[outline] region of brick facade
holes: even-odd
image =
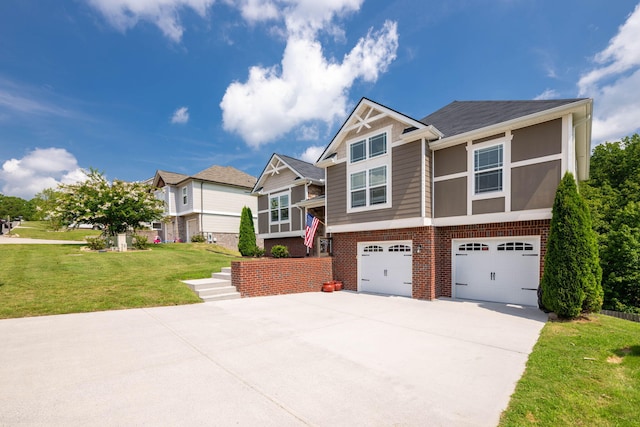
[[[290,257],[305,257],[307,254],[307,248],[304,244],[304,239],[301,237],[290,237],[286,238],[276,238],[268,239],[264,240],[264,247],[266,256],[271,256],[271,250],[274,246],[279,245],[283,245],[287,247],[289,251]]]
[[[323,283],[333,279],[332,260],[328,257],[309,257],[305,258],[265,258],[237,261],[231,263],[232,285],[236,286],[237,291],[241,293],[242,297],[249,297],[262,296],[320,291]]]
[[[550,220],[527,221],[442,227],[422,227],[333,234],[333,263],[334,279],[342,281],[346,289],[357,291],[357,246],[358,242],[409,240],[413,241],[413,298],[422,299],[434,299],[442,296],[451,297],[452,293],[451,286],[452,281],[451,239],[520,236],[541,236],[540,265],[540,277],[542,273],[550,224]]]

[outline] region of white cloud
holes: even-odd
[[[181,41],[184,30],[179,19],[179,11],[183,8],[190,8],[203,18],[207,16],[207,11],[213,4],[215,0],[87,0],[89,4],[98,10],[110,24],[123,33],[133,27],[140,21],[149,21],[158,27],[166,37],[177,43]]]
[[[238,133],[250,145],[256,147],[273,140],[289,132],[295,127],[310,121],[320,121],[328,124],[347,115],[348,90],[357,78],[373,83],[395,58],[398,45],[397,24],[388,20],[379,31],[370,30],[340,62],[325,57],[321,43],[317,40],[315,31],[322,25],[329,25],[329,17],[321,14],[316,18],[305,22],[298,16],[305,16],[300,10],[294,14],[286,17],[288,36],[287,43],[280,66],[264,67],[256,66],[250,67],[248,80],[243,83],[236,81],[228,87],[220,105],[223,111],[223,125],[225,130]],[[310,11],[314,8],[305,3]]]
[[[312,124],[310,125],[303,125],[299,126],[296,132],[296,136],[298,140],[309,141],[313,141],[318,139],[320,135],[320,132],[317,125]]]
[[[556,90],[552,89],[547,89],[541,93],[534,98],[534,100],[546,100],[551,99],[558,98],[558,93]]]
[[[73,155],[64,149],[56,148],[49,148],[43,149],[37,148],[20,159],[10,159],[4,162],[0,171],[0,179],[1,191],[4,195],[20,197],[24,199],[30,199],[37,193],[48,188],[55,188],[60,183],[72,183],[81,181],[86,178]]]
[[[174,113],[171,119],[171,123],[183,124],[187,123],[189,119],[189,115],[188,108],[186,107],[179,107]]]
[[[594,56],[595,67],[581,76],[578,84],[580,96],[594,97],[593,141],[597,144],[608,140],[613,141],[636,132],[640,129],[640,100],[637,95],[640,91],[640,29],[640,4],[638,4],[604,50]]]
[[[300,159],[307,162],[311,163],[315,163],[318,159],[326,147],[322,146],[310,146],[300,155]]]

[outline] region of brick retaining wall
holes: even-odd
[[[320,291],[323,283],[333,279],[332,259],[328,257],[310,257],[306,258],[264,258],[232,261],[231,268],[232,284],[243,297],[250,297],[309,292],[316,292]]]

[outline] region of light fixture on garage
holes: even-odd
[[[420,244],[417,246],[416,253],[420,253],[422,249],[422,245]]]

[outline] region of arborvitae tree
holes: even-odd
[[[256,239],[252,213],[249,207],[244,206],[242,210],[240,222],[239,237],[238,248],[242,256],[253,256],[256,252],[257,247],[256,244]]]
[[[545,267],[541,283],[543,305],[563,318],[575,318],[582,312],[592,312],[599,311],[602,305],[603,295],[601,284],[602,271],[599,264],[597,238],[592,228],[590,214],[586,204],[578,192],[575,180],[571,173],[566,173],[558,187],[555,198],[545,261]]]

